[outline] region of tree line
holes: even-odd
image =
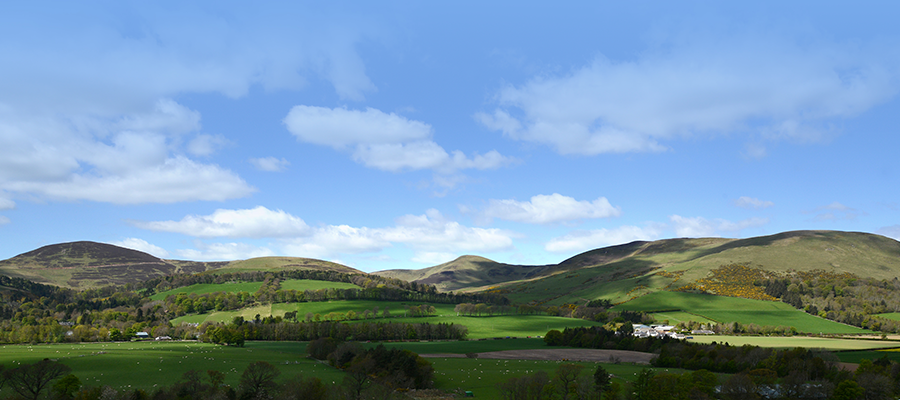
[[[297,375],[283,380],[277,367],[265,361],[252,362],[242,373],[237,386],[225,385],[225,373],[217,370],[198,371],[194,370],[187,371],[175,382],[169,385],[162,384],[151,391],[140,389],[116,389],[110,386],[85,386],[68,366],[55,361],[45,360],[32,364],[24,364],[12,369],[5,369],[0,364],[0,387],[6,386],[13,390],[19,398],[36,400],[47,396],[59,400],[180,400],[185,399],[208,400],[248,400],[277,398],[287,400],[329,400],[374,398],[387,400],[408,398],[398,391],[403,386],[393,386],[387,383],[405,383],[397,379],[409,371],[409,360],[413,360],[419,368],[412,371],[414,378],[430,380],[430,365],[415,354],[407,351],[399,353],[382,349],[361,351],[359,361],[352,361],[343,368],[347,373],[341,384],[326,384],[315,376]],[[369,367],[374,363],[378,369],[364,369],[372,374],[362,377],[353,374],[363,366]],[[360,379],[368,380],[363,387],[359,387]]]

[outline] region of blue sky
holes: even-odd
[[[808,229],[863,231],[900,239],[900,172],[896,153],[900,146],[900,36],[893,2],[847,3],[757,2],[741,5],[713,2],[546,3],[538,2],[369,2],[320,4],[215,2],[8,3],[0,9],[0,260],[52,243],[87,240],[118,244],[170,259],[229,260],[271,255],[301,256],[336,261],[365,271],[432,266],[469,253],[516,264],[552,264],[589,249],[633,241],[681,237],[748,237]]]

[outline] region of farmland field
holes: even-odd
[[[184,373],[192,369],[204,372],[211,369],[225,373],[225,383],[236,387],[242,372],[250,363],[263,360],[277,366],[282,373],[280,379],[288,379],[298,374],[313,375],[328,383],[341,381],[343,374],[327,365],[306,358],[305,343],[289,342],[248,342],[245,348],[190,342],[148,342],[89,343],[36,345],[12,345],[0,346],[0,365],[11,367],[24,363],[33,363],[46,358],[57,360],[69,366],[85,387],[109,385],[117,389],[139,389],[152,390],[158,385],[170,385],[179,380]],[[0,394],[4,397],[12,392],[5,388]]]
[[[172,320],[172,324],[214,322],[229,322],[237,315],[249,320],[254,318],[256,314],[263,316],[281,316],[290,311],[298,311],[298,319],[305,319],[307,313],[318,314],[324,317],[328,312],[345,313],[351,310],[359,314],[366,310],[372,310],[379,307],[379,317],[386,306],[392,317],[387,319],[382,318],[365,320],[370,322],[449,323],[464,325],[468,328],[468,339],[514,336],[518,337],[533,336],[541,336],[551,329],[563,330],[567,327],[594,326],[602,325],[593,321],[542,315],[501,315],[476,317],[459,316],[453,311],[455,304],[431,304],[436,310],[435,316],[425,317],[404,317],[404,307],[420,303],[387,302],[370,300],[347,300],[341,301],[295,303],[284,303],[260,306],[234,311],[227,311],[185,316]]]
[[[149,392],[160,385],[171,385],[189,370],[205,371],[213,368],[226,374],[225,383],[235,387],[244,369],[252,362],[263,360],[277,366],[282,373],[278,380],[282,382],[299,374],[317,377],[327,384],[340,383],[343,379],[343,373],[325,364],[305,358],[305,342],[248,342],[245,348],[189,342],[146,342],[140,342],[34,345],[9,345],[0,347],[0,365],[15,366],[21,363],[33,363],[45,358],[57,360],[71,367],[85,387],[109,385],[116,389],[143,389]],[[561,361],[497,360],[457,358],[429,358],[435,369],[435,387],[444,390],[473,390],[479,398],[497,398],[496,384],[511,377],[542,370],[552,375]],[[390,347],[399,347],[422,353],[478,352],[489,351],[546,348],[540,339],[511,339],[479,341],[386,343]],[[633,380],[643,366],[628,364],[602,364],[620,382]],[[585,367],[583,374],[593,373],[596,363],[578,362]],[[9,395],[8,388],[0,396]]]
[[[697,335],[688,341],[700,343],[726,343],[736,346],[748,345],[773,348],[794,348],[798,347],[824,349],[832,351],[855,350],[868,350],[900,347],[900,342],[893,341],[826,338],[799,336],[788,337],[774,336],[747,336],[713,335],[705,336]]]
[[[187,293],[204,294],[218,292],[227,292],[232,293],[247,292],[252,293],[258,291],[263,282],[230,282],[232,283],[210,284],[197,284],[174,289],[158,293],[150,297],[153,300],[164,300],[167,296],[180,293]],[[347,289],[359,289],[359,287],[351,283],[301,279],[292,279],[281,282],[281,290],[295,290],[300,291],[326,289],[330,288]]]
[[[616,306],[612,310],[622,310],[656,312],[675,311],[682,311],[701,316],[719,323],[737,322],[744,325],[753,324],[764,326],[782,326],[795,327],[799,332],[846,334],[871,333],[871,331],[838,323],[810,315],[781,302],[744,299],[740,298],[689,293],[673,292],[655,292]]]
[[[900,321],[900,313],[893,312],[895,313],[886,313],[878,314],[875,316],[881,317],[887,319]]]

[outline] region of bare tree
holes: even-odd
[[[3,372],[3,380],[12,387],[14,391],[23,397],[36,400],[49,383],[55,379],[67,374],[71,372],[71,368],[63,364],[47,359],[45,359],[36,363],[28,365],[23,365],[17,368]]]
[[[275,378],[280,374],[279,370],[269,363],[264,361],[259,361],[249,365],[242,375],[240,381],[240,387],[242,391],[241,399],[246,399],[263,398],[277,389]]]

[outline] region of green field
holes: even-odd
[[[304,319],[307,313],[318,314],[322,316],[332,312],[345,313],[352,310],[358,314],[365,310],[373,310],[377,306],[381,312],[386,306],[392,316],[388,319],[379,318],[377,321],[420,323],[452,323],[467,326],[469,334],[468,338],[472,339],[513,336],[517,337],[542,336],[552,329],[562,330],[568,327],[591,326],[602,325],[592,321],[543,315],[516,315],[484,317],[475,317],[457,316],[453,310],[456,305],[448,304],[432,304],[436,310],[436,315],[431,317],[405,317],[404,307],[408,305],[417,305],[420,303],[389,302],[363,300],[293,303],[283,303],[253,307],[235,311],[227,311],[181,317],[172,320],[172,324],[214,322],[231,322],[235,316],[241,316],[247,319],[253,319],[255,315],[266,316],[270,315],[281,316],[290,311],[298,311],[298,319]]]
[[[156,387],[173,385],[188,370],[204,371],[214,369],[226,374],[226,384],[236,387],[242,372],[252,362],[263,360],[277,366],[281,372],[278,381],[283,382],[298,375],[314,376],[329,384],[342,382],[344,374],[326,364],[305,358],[305,342],[248,342],[245,348],[222,346],[192,342],[125,342],[121,343],[104,343],[0,346],[0,365],[11,367],[24,363],[33,363],[45,358],[57,360],[69,366],[85,387],[109,385],[116,389],[142,389],[152,392]],[[561,362],[551,361],[499,360],[456,358],[429,359],[435,369],[435,387],[442,390],[473,390],[478,398],[498,398],[496,382],[544,369],[551,376]],[[388,343],[387,346],[397,346],[425,353],[446,353],[450,347],[472,351],[512,350],[542,346],[541,340],[491,340],[485,341]],[[643,367],[629,364],[601,364],[620,382],[632,380]],[[577,363],[585,366],[583,374],[592,374],[595,363]],[[9,388],[0,391],[2,398],[12,393]]]
[[[243,370],[251,363],[262,360],[277,366],[282,371],[281,380],[288,379],[299,374],[318,377],[324,382],[341,382],[343,374],[327,365],[306,358],[305,343],[289,342],[248,342],[245,348],[222,346],[192,342],[148,342],[58,344],[46,345],[12,345],[0,346],[0,363],[8,368],[14,367],[22,363],[33,363],[46,358],[57,360],[69,366],[85,387],[109,385],[117,389],[144,389],[150,391],[159,385],[167,386],[176,382],[188,370],[206,371],[211,369],[223,372],[226,377],[225,383],[236,387]],[[0,394],[3,398],[12,392],[5,388]]]
[[[649,314],[656,322],[671,325],[675,325],[682,322],[694,321],[703,324],[716,323],[708,318],[682,311],[666,311],[664,312],[651,313]]]
[[[654,312],[681,311],[700,316],[719,323],[728,323],[737,322],[744,325],[751,324],[762,326],[780,326],[795,327],[798,331],[807,333],[850,334],[871,333],[871,331],[831,321],[808,314],[781,302],[754,300],[732,297],[676,292],[655,292],[616,306],[612,309],[619,311],[624,310]]]
[[[696,335],[688,341],[700,343],[726,343],[736,346],[748,345],[772,348],[794,348],[798,347],[822,349],[833,351],[882,349],[900,347],[900,342],[894,341],[851,339],[826,338],[799,336],[788,337],[774,336],[743,336],[721,335]]]
[[[887,319],[893,320],[900,321],[900,313],[888,313],[876,314],[876,316]]]
[[[183,293],[205,294],[219,292],[224,292],[235,293],[244,292],[255,293],[261,286],[263,282],[228,282],[230,283],[212,284],[197,284],[174,289],[158,293],[150,297],[151,300],[163,300],[168,296]],[[359,287],[351,283],[301,279],[292,279],[281,282],[281,290],[295,290],[300,291],[326,289],[330,288],[345,289],[359,289]]]

